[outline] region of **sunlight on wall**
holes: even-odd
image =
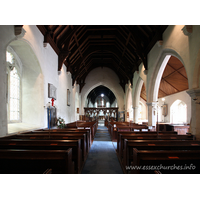
[[[180,124],[187,123],[187,106],[184,102],[180,100],[176,100],[172,105],[170,108],[170,122],[174,124],[176,123]]]

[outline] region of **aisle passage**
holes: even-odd
[[[92,145],[90,150],[84,167],[82,171],[82,174],[123,174],[123,173],[114,148],[107,128],[104,126],[98,126],[98,128]]]

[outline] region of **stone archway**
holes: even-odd
[[[179,61],[180,60],[184,67],[184,63],[181,57],[178,53],[171,49],[165,49],[160,57],[160,58],[153,72],[149,82],[148,84],[149,86],[147,89],[147,96],[148,114],[148,121],[150,126],[155,126],[156,124],[156,113],[153,111],[155,111],[157,107],[158,95],[160,84],[163,73],[170,58],[172,56],[176,57]]]

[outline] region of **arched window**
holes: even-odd
[[[187,106],[184,102],[180,100],[176,100],[172,105],[170,109],[170,118],[171,123],[175,123],[173,124],[177,123],[180,124],[187,123]]]
[[[7,51],[6,54],[6,59],[8,68],[7,72],[8,74],[8,89],[7,93],[8,111],[8,122],[20,122],[21,120],[21,108],[20,104],[21,100],[21,83],[20,76],[17,64],[15,61],[15,58],[13,54]]]

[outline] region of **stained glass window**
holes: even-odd
[[[16,67],[14,67],[14,68],[10,73],[10,120],[13,121],[13,120],[15,121],[20,119],[20,78],[17,71]]]

